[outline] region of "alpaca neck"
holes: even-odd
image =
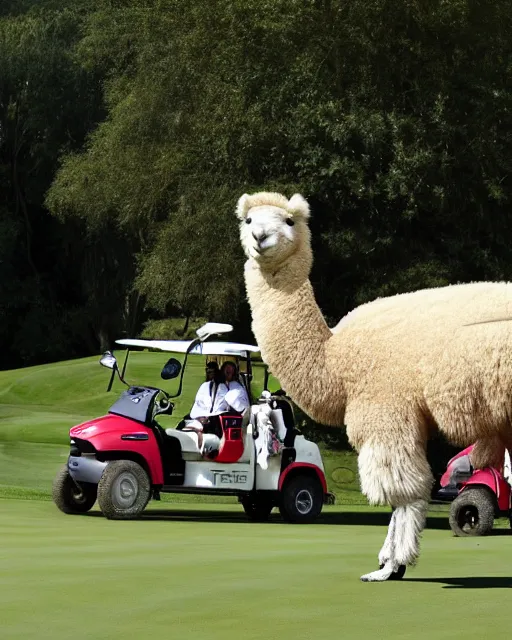
[[[250,260],[246,264],[245,279],[253,321],[252,328],[260,348],[263,360],[267,363],[272,374],[278,378],[283,388],[296,404],[315,420],[328,424],[340,424],[340,414],[345,410],[339,406],[344,396],[342,381],[336,379],[337,407],[332,403],[332,385],[338,374],[328,371],[329,364],[327,348],[332,335],[316,302],[309,278],[309,266],[305,260],[299,269],[296,261],[291,265],[283,265],[274,273],[260,270],[257,264]]]

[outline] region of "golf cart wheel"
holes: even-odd
[[[246,514],[251,521],[258,522],[263,522],[267,521],[274,506],[272,502],[264,498],[242,497],[240,501]]]
[[[98,502],[102,512],[108,519],[135,519],[141,514],[150,499],[151,491],[150,481],[146,472],[139,464],[130,460],[115,460],[109,462],[104,470],[98,485]]]
[[[291,478],[284,483],[280,496],[279,509],[283,519],[287,522],[301,524],[309,523],[315,520],[321,512],[323,504],[323,492],[322,487],[318,479],[309,475],[299,475]]]
[[[473,536],[483,536],[488,534],[492,530],[495,514],[495,504],[494,497],[487,488],[474,486],[463,490],[453,502],[450,510],[449,523],[452,530],[455,535],[460,537]]]
[[[60,470],[54,480],[52,490],[53,501],[60,510],[67,514],[75,514],[86,513],[92,508],[96,501],[97,495],[97,485],[89,483],[76,483],[69,473],[67,463]]]

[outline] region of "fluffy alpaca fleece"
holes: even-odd
[[[308,220],[310,213],[306,200],[297,193],[289,200],[279,193],[259,193],[240,197],[237,208],[242,245],[248,258],[245,267],[246,288],[253,319],[253,330],[266,363],[293,400],[316,421],[333,426],[346,425],[350,442],[359,453],[359,470],[363,492],[372,504],[388,504],[396,508],[381,556],[386,568],[362,578],[369,580],[384,580],[401,564],[413,564],[416,560],[433,478],[426,457],[426,442],[433,430],[440,429],[451,442],[463,446],[477,441],[471,460],[477,468],[502,460],[504,447],[512,447],[512,322],[512,283],[483,282],[423,290],[380,299],[360,306],[345,316],[333,330],[328,327],[316,303],[309,279],[312,261]]]

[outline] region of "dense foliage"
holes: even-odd
[[[312,279],[320,306],[331,324],[358,303],[382,295],[459,281],[512,278],[511,232],[512,30],[508,2],[470,0],[208,0],[25,0],[2,3],[0,10],[0,309],[0,338],[3,368],[98,352],[124,333],[136,335],[169,317],[200,317],[236,323],[240,338],[250,338],[249,316],[243,289],[241,253],[233,210],[242,192],[264,189],[303,193],[312,203],[315,262]]]

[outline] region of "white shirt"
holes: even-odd
[[[250,404],[247,392],[243,385],[236,381],[232,381],[224,383],[230,393],[226,400],[230,407],[239,412],[242,413],[250,406]]]
[[[218,414],[228,410],[228,406],[224,399],[228,390],[225,384],[221,383],[217,384],[217,392],[215,393],[215,384],[211,384],[208,380],[200,386],[196,395],[195,401],[190,413],[192,419]]]

